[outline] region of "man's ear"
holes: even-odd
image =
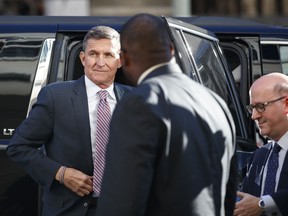
[[[174,44],[172,43],[170,43],[169,48],[170,46],[170,50],[171,56],[174,56],[175,52]]]
[[[118,68],[121,68],[122,65],[121,60],[122,59],[119,59],[118,64]]]
[[[126,52],[121,52],[120,58],[121,62],[120,60],[120,67],[121,65],[125,67],[129,66],[130,61],[129,56]]]
[[[81,62],[84,67],[85,67],[85,54],[82,50],[79,54],[79,57]]]
[[[288,117],[288,97],[284,98],[284,105],[283,103],[284,107],[284,112]]]

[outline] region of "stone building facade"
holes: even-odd
[[[120,0],[122,1],[116,0],[0,0],[0,15],[14,15],[18,14],[22,15],[75,15],[112,16],[128,16],[143,12],[151,13],[157,15],[177,16],[180,15],[205,15],[228,16],[267,20],[271,22],[275,19],[275,23],[280,24],[276,20],[280,18],[286,18],[281,24],[285,24],[288,13],[288,0]],[[47,9],[47,4],[55,4],[61,13],[57,14],[57,10]],[[84,2],[87,9],[81,14],[80,7]],[[182,8],[186,10],[185,14],[179,13],[179,8]],[[175,14],[175,8],[178,8],[177,14]],[[63,8],[68,10],[65,14]],[[49,11],[53,11],[53,14],[49,14]],[[60,7],[62,3],[64,7]],[[67,7],[68,2],[70,7]]]

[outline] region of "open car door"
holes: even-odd
[[[167,17],[163,17],[166,21],[170,32],[171,38],[175,47],[175,53],[176,59],[185,74],[220,95],[226,102],[232,114],[236,126],[237,146],[237,151],[240,181],[241,183],[249,157],[257,147],[255,141],[249,139],[249,133],[247,130],[247,125],[248,123],[246,113],[244,107],[241,103],[239,95],[236,89],[235,81],[232,75],[228,69],[227,63],[223,53],[219,45],[219,41],[215,35],[215,34],[206,30],[173,18]]]

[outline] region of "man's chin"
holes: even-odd
[[[267,137],[268,136],[267,132],[268,133],[267,129],[266,131],[264,127],[259,127],[259,132],[263,137]]]

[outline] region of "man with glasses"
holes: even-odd
[[[260,215],[288,215],[288,207],[287,203],[288,197],[288,156],[287,154],[288,146],[288,78],[286,75],[277,72],[263,76],[254,82],[250,89],[250,105],[245,106],[258,127],[260,134],[268,138],[268,143],[255,151],[248,165],[248,169],[241,191],[236,193],[241,200],[236,203],[234,215],[243,215],[247,216],[251,215],[255,216]]]
[[[195,82],[182,72],[174,56],[174,47],[167,30],[165,20],[149,14],[136,14],[123,27],[121,31],[121,60],[124,74],[136,87],[131,94],[124,98],[117,104],[111,120],[110,134],[111,134],[107,148],[106,166],[96,216],[194,216],[233,215],[236,196],[235,138],[235,129],[232,117],[226,104],[220,97],[211,91]]]

